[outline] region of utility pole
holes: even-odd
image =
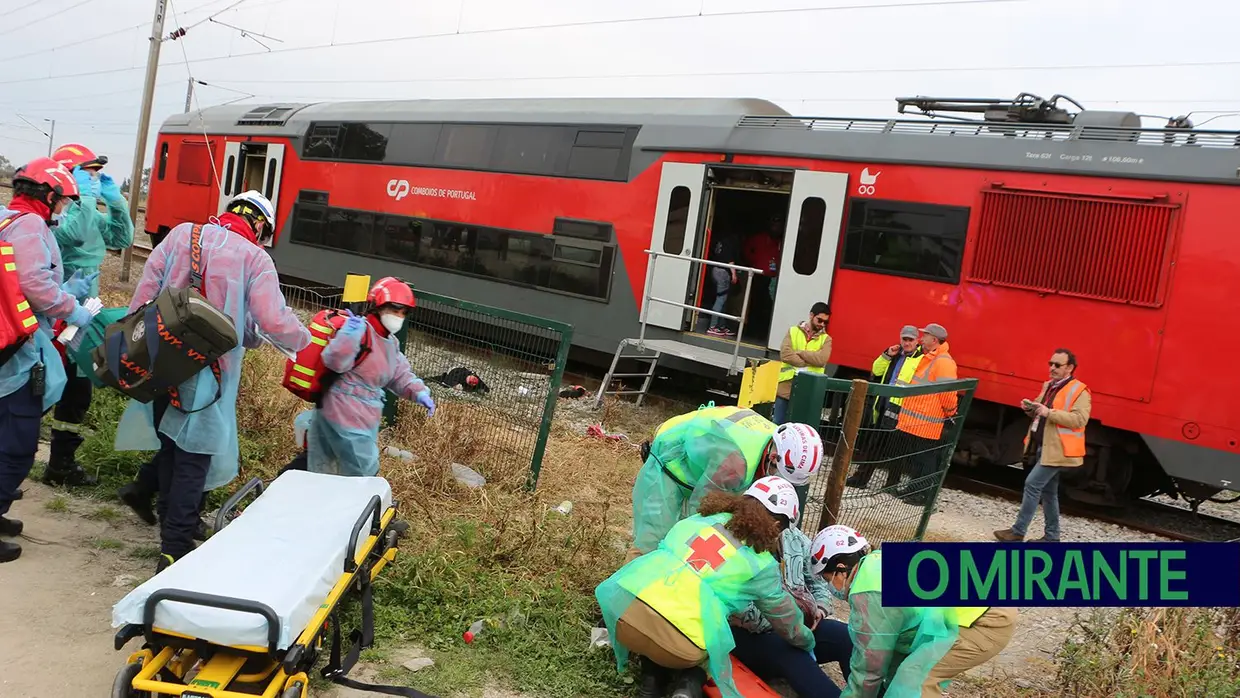
[[[191,111],[194,88],[196,80],[192,77],[188,78],[188,83],[185,106],[185,114]]]
[[[139,205],[142,192],[142,175],[145,159],[145,151],[152,110],[156,76],[162,42],[166,9],[166,0],[156,0],[146,70],[142,105],[139,119],[137,139],[130,182],[130,217],[136,224]],[[124,250],[122,268],[119,281],[124,282],[129,281],[132,258],[132,245]]]
[[[48,150],[48,157],[51,158],[53,151],[54,147],[55,119],[50,119],[51,129],[50,127]]]

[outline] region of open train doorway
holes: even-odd
[[[706,182],[707,187],[705,228],[697,254],[713,261],[722,261],[763,270],[761,274],[754,274],[746,308],[745,303],[746,274],[702,265],[695,272],[697,307],[745,317],[741,342],[756,346],[765,346],[770,335],[793,181],[793,172],[729,167],[708,167]],[[720,320],[706,313],[694,313],[693,332],[730,340],[735,339],[739,322]]]
[[[257,190],[270,200],[278,213],[280,184],[285,145],[281,144],[246,141],[242,142],[228,142],[225,146],[222,183],[218,208],[221,212],[226,204],[236,195],[249,190]],[[283,221],[277,220],[274,227],[278,232]],[[275,239],[269,239],[266,244],[271,247]]]

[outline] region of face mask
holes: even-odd
[[[392,334],[398,333],[403,326],[404,322],[404,318],[395,314],[385,313],[379,316],[381,324]]]

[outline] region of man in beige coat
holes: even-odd
[[[1032,420],[1025,442],[1025,456],[1032,456],[1036,464],[1026,477],[1022,502],[1015,524],[1009,529],[994,531],[999,541],[1023,541],[1040,500],[1045,518],[1044,535],[1039,542],[1058,542],[1060,538],[1058,487],[1064,469],[1082,466],[1086,452],[1085,429],[1091,414],[1091,394],[1087,386],[1075,377],[1077,362],[1074,352],[1061,348],[1054,351],[1049,363],[1050,380],[1044,383],[1037,401],[1022,400],[1022,408]]]

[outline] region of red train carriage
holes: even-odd
[[[1037,393],[1051,349],[1071,347],[1095,396],[1087,463],[1068,493],[1100,502],[1170,490],[1200,500],[1240,480],[1240,379],[1226,367],[1240,316],[1240,223],[1240,133],[1189,129],[1142,129],[1135,113],[1069,112],[1026,94],[1011,103],[900,101],[927,109],[987,111],[984,121],[795,118],[768,101],[719,99],[595,99],[366,102],[219,107],[169,118],[159,136],[146,228],[156,237],[178,223],[214,215],[224,200],[248,188],[262,189],[277,205],[279,234],[271,252],[284,276],[337,285],[346,270],[405,276],[431,291],[572,322],[578,352],[609,356],[622,338],[638,336],[649,249],[693,257],[703,257],[710,237],[768,232],[781,239],[774,270],[758,278],[741,341],[743,354],[775,356],[783,334],[817,300],[831,301],[835,360],[842,375],[863,374],[904,323],[945,324],[962,374],[981,379],[968,434],[960,441],[964,460],[1014,463],[1026,422],[1015,405]],[[673,258],[657,265],[650,293],[703,308],[714,293],[700,265]],[[653,305],[647,335],[704,347],[720,344],[704,334],[706,316],[672,306]]]

